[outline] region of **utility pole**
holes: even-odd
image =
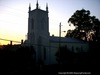
[[[61,43],[60,45],[61,39],[61,23],[60,21],[59,30],[59,49],[60,47]]]
[[[60,55],[61,43],[61,23],[60,21],[59,30],[59,61],[60,59]]]

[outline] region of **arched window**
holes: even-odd
[[[34,43],[35,39],[35,35],[36,34],[32,33],[32,40]]]
[[[72,52],[74,52],[74,47],[72,45]]]
[[[46,48],[44,46],[44,60],[46,60]]]
[[[42,43],[42,37],[40,35],[38,38],[38,45],[41,45]]]
[[[42,45],[42,37],[40,35],[38,38],[38,58],[41,59],[41,55]]]
[[[42,18],[41,23],[41,28],[44,29],[45,25],[45,20],[46,19]]]
[[[34,29],[34,19],[32,17],[31,22],[31,28]]]

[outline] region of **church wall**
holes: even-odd
[[[74,51],[75,53],[80,52],[87,52],[89,49],[89,45],[86,43],[62,43],[62,46],[66,46],[70,51]]]
[[[76,52],[74,53],[81,52],[87,52],[89,49],[89,45],[86,43],[69,43],[65,42],[67,43],[61,43],[61,46],[65,46],[71,51]],[[50,42],[50,64],[57,64],[58,62],[56,60],[56,56],[55,55],[58,50],[59,46],[59,42]]]
[[[50,59],[49,63],[52,64],[57,64],[58,62],[56,60],[56,56],[55,55],[58,50],[59,46],[59,43],[50,42],[50,49],[49,56],[50,54],[49,61]]]

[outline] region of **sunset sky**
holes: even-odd
[[[31,8],[32,10],[36,8],[36,4],[37,0],[0,0],[0,38],[5,39],[17,41],[21,41],[22,39],[25,40],[26,38],[27,33],[28,29],[28,11],[29,3],[31,3]],[[49,11],[49,29],[50,35],[55,34],[53,35],[58,36],[59,34],[59,24],[61,21],[62,27],[62,31],[66,31],[69,29],[73,29],[73,27],[69,27],[68,22],[68,20],[73,14],[76,10],[81,10],[83,8],[87,10],[90,10],[91,14],[91,16],[96,16],[99,20],[100,18],[100,0],[38,0],[39,5],[41,9],[45,10],[46,8],[46,3],[48,3]],[[0,40],[0,44],[7,44],[10,42],[6,41]],[[66,33],[64,33],[62,32],[62,36],[65,36]]]

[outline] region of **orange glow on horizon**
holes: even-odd
[[[0,40],[0,45],[7,45],[10,44],[10,41],[4,41],[4,40]],[[14,42],[12,41],[12,45],[14,45],[14,44],[19,44],[22,43],[19,41],[18,42]],[[19,43],[18,43],[19,42]]]

